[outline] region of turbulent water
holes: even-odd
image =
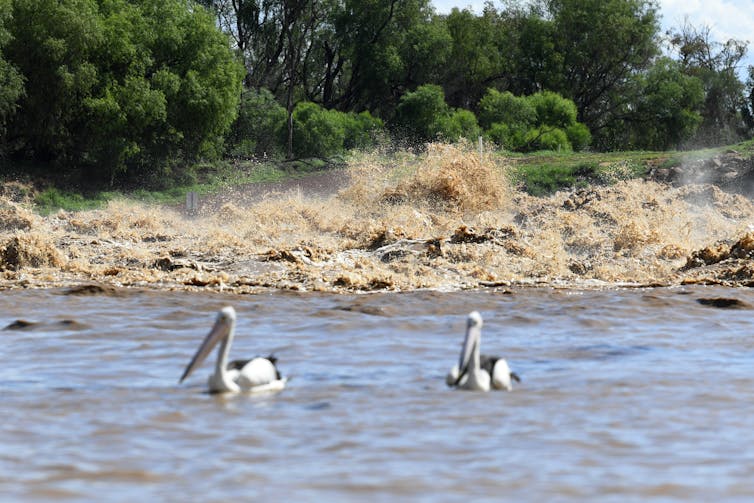
[[[691,286],[674,288],[588,290],[515,287],[508,291],[381,293],[362,294],[276,293],[235,296],[140,290],[12,290],[0,296],[1,349],[0,498],[5,501],[257,501],[282,498],[300,501],[751,501],[754,496],[754,458],[750,420],[754,415],[754,339],[750,336],[754,293],[747,289]],[[215,396],[204,393],[210,361],[181,386],[176,382],[221,307],[230,303],[237,309],[239,326],[231,358],[275,351],[281,371],[291,379],[286,390],[273,396]],[[511,392],[474,393],[447,389],[443,376],[458,359],[467,312],[478,308],[485,318],[482,351],[505,356],[523,381]]]
[[[23,198],[24,191],[9,183],[0,197],[0,288],[66,286],[92,282],[116,286],[246,293],[272,289],[339,292],[372,291],[453,290],[526,284],[600,286],[613,284],[674,285],[693,283],[750,284],[754,275],[749,259],[754,249],[754,235],[751,230],[754,205],[745,197],[727,193],[712,185],[669,186],[642,180],[621,180],[621,165],[607,168],[606,185],[537,198],[520,191],[508,177],[506,166],[455,147],[435,146],[422,155],[363,156],[350,163],[349,168],[330,176],[338,181],[335,187],[261,194],[252,189],[253,198],[232,192],[204,201],[199,215],[191,216],[163,207],[117,201],[102,210],[72,213],[61,211],[46,217],[37,216]]]
[[[425,154],[359,157],[345,170],[302,181],[300,190],[237,188],[203,200],[199,214],[119,200],[102,210],[38,215],[30,204],[30,188],[16,182],[0,185],[0,327],[4,326],[0,373],[0,499],[11,501],[187,501],[263,500],[282,497],[306,501],[501,501],[667,501],[752,500],[754,496],[752,440],[754,344],[750,335],[754,278],[754,206],[749,199],[703,184],[676,186],[623,178],[621,164],[608,167],[603,185],[535,198],[518,189],[505,163],[454,147],[432,145]],[[275,352],[290,382],[277,396],[212,396],[204,393],[208,363],[181,386],[176,383],[220,306],[235,305],[240,324],[232,358]],[[468,393],[446,389],[443,376],[458,359],[466,314],[479,309],[485,318],[483,352],[504,355],[523,380],[512,393]]]

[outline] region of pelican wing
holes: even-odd
[[[237,379],[238,385],[245,390],[250,390],[262,386],[269,385],[276,381],[281,381],[280,375],[274,363],[270,359],[258,357],[250,360],[243,366]]]

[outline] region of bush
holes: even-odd
[[[428,84],[419,87],[413,92],[408,92],[402,96],[396,109],[395,123],[402,129],[415,141],[428,141],[436,139],[437,135],[444,129],[447,134],[453,127],[447,122],[450,114],[450,109],[445,101],[444,92],[440,86]]]
[[[551,128],[547,126],[532,129],[527,132],[527,150],[545,150],[569,152],[572,148],[567,136],[563,130],[558,128]]]
[[[364,149],[375,145],[377,137],[384,127],[383,121],[374,117],[367,111],[356,114],[354,113],[342,114],[345,128],[344,149]]]
[[[577,122],[577,109],[574,102],[561,96],[556,93],[548,91],[542,91],[529,96],[526,99],[536,112],[537,125],[545,125],[554,127],[564,129]]]
[[[590,145],[592,136],[588,128],[585,124],[576,122],[577,123],[572,124],[566,128],[565,132],[573,150],[578,151],[583,150]]]
[[[270,91],[266,89],[255,90],[247,88],[242,95],[238,116],[227,139],[227,153],[235,157],[266,156],[277,157],[283,154],[283,145],[280,140],[282,131],[286,128],[287,113],[284,107],[280,105]]]
[[[345,139],[345,125],[342,117],[338,112],[326,110],[321,106],[311,102],[301,102],[296,105],[293,112],[293,153],[298,157],[325,157],[342,151]]]
[[[463,109],[456,109],[450,117],[451,122],[458,133],[458,136],[453,139],[455,141],[461,138],[471,139],[472,140],[477,138],[481,134],[481,129],[478,124],[476,117],[471,111]]]
[[[506,124],[514,129],[527,128],[534,126],[537,122],[537,112],[534,106],[524,97],[517,97],[509,92],[501,93],[497,90],[490,88],[479,103],[479,123],[483,128],[488,129],[492,128],[493,124]]]
[[[528,129],[524,127],[511,126],[504,123],[494,123],[486,132],[486,138],[501,148],[512,151],[517,151],[523,149],[526,145],[526,137]]]
[[[493,89],[489,89],[479,104],[479,122],[485,129],[487,138],[501,147],[514,151],[553,150],[569,151],[573,149],[581,150],[587,147],[591,140],[591,134],[585,125],[577,122],[577,110],[573,101],[566,99],[555,93],[547,91],[538,93],[525,97],[517,97],[508,92],[502,93]]]

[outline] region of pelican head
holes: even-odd
[[[233,307],[229,306],[223,308],[218,312],[215,323],[188,365],[178,383],[183,382],[197,367],[201,365],[218,342],[223,341],[224,346],[229,344],[232,338],[236,320],[236,313]]]

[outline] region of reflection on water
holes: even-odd
[[[0,295],[0,327],[21,319],[33,324],[20,329],[2,331],[0,454],[0,494],[6,500],[132,501],[137,498],[164,501],[290,498],[321,501],[396,500],[432,501],[517,499],[526,501],[749,500],[754,496],[754,456],[750,420],[754,415],[754,346],[750,326],[754,294],[745,289],[699,288],[591,291],[518,288],[506,294],[495,292],[376,294],[358,296],[275,294],[235,296],[120,291],[120,297],[65,295],[60,290],[14,291]],[[276,351],[282,371],[291,378],[287,390],[275,396],[214,396],[204,393],[210,362],[179,387],[177,378],[214,319],[216,310],[229,302],[238,310],[238,328],[231,358]],[[484,314],[483,351],[505,356],[523,380],[513,393],[469,393],[446,389],[444,379],[461,346],[466,313],[475,308]],[[742,308],[728,309],[699,299],[735,299]]]

